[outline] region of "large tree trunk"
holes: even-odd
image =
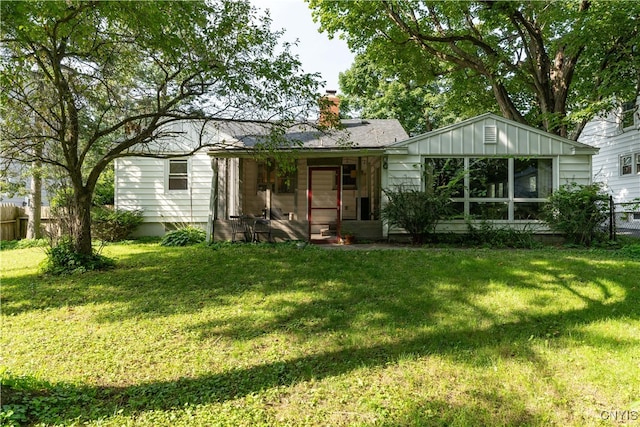
[[[92,255],[91,216],[91,193],[84,188],[75,190],[74,205],[71,211],[72,218],[70,218],[71,222],[71,237],[76,252],[86,255]]]
[[[39,172],[40,166],[40,162],[34,162],[34,172],[31,179],[30,198],[30,205],[28,208],[28,221],[26,239],[38,239],[42,237],[41,223],[42,199],[42,180]]]

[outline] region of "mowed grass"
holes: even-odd
[[[508,251],[432,249],[408,250],[330,250],[313,247],[242,245],[211,247],[169,248],[150,243],[109,245],[103,253],[117,260],[118,269],[57,278],[40,276],[36,265],[45,257],[41,248],[2,251],[2,333],[0,340],[5,424],[18,419],[33,425],[170,426],[344,425],[417,426],[612,425],[640,423],[640,411],[640,259],[613,251],[546,250]]]

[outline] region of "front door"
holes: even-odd
[[[313,242],[334,242],[338,240],[338,234],[340,227],[341,183],[341,168],[337,166],[333,167],[310,167],[308,181],[308,210],[309,232],[309,240]]]

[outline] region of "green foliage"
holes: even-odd
[[[395,190],[384,190],[388,200],[381,210],[381,217],[392,227],[401,227],[410,234],[413,244],[418,245],[424,243],[426,238],[435,232],[435,228],[438,222],[450,214],[451,201],[449,191],[427,192],[404,186],[400,186]]]
[[[163,237],[160,244],[163,246],[185,246],[197,244],[203,242],[206,237],[205,231],[200,228],[192,226],[187,226],[169,232]]]
[[[413,68],[398,70],[362,54],[358,54],[351,68],[340,74],[340,87],[343,93],[341,108],[341,114],[351,114],[360,117],[376,119],[386,119],[393,118],[399,120],[405,130],[411,135],[421,134],[465,118],[489,111],[499,113],[495,101],[490,91],[464,91],[461,95],[459,86],[454,86],[450,78],[441,77],[425,81],[424,76],[417,75]]]
[[[603,190],[601,184],[581,185],[574,183],[570,183],[562,186],[549,197],[549,201],[543,211],[543,219],[552,230],[565,234],[569,242],[574,244],[590,246],[599,233],[603,223],[607,218],[609,197]]]
[[[143,221],[143,212],[140,210],[131,211],[106,207],[97,207],[92,210],[92,229],[94,236],[103,241],[112,242],[123,240],[127,238]]]
[[[636,99],[640,56],[637,48],[639,35],[636,17],[640,15],[640,3],[620,0],[511,2],[507,1],[332,1],[310,0],[310,6],[322,30],[345,39],[352,50],[359,53],[378,73],[359,72],[343,79],[345,94],[364,93],[367,108],[383,102],[392,106],[392,86],[398,83],[404,86],[398,101],[408,109],[416,87],[447,100],[447,113],[462,112],[464,118],[498,108],[505,117],[576,139],[587,121],[600,111],[612,108],[615,99]],[[420,118],[431,102],[420,95],[409,116]],[[376,87],[382,81],[380,93],[359,91],[356,85]],[[494,97],[493,105],[486,104],[488,97]],[[392,83],[387,85],[379,77]]]
[[[468,233],[464,235],[463,240],[465,245],[478,246],[492,248],[513,248],[530,249],[542,246],[542,244],[536,239],[532,230],[525,228],[520,230],[507,226],[500,227],[486,221],[483,221],[478,224],[470,222],[468,224]]]
[[[640,243],[636,243],[632,244],[629,244],[621,247],[618,251],[621,254],[632,259],[640,260]]]
[[[96,253],[88,255],[77,251],[69,238],[62,238],[57,244],[46,251],[47,259],[43,267],[44,272],[53,275],[58,275],[82,273],[89,271],[102,270],[113,268],[115,265],[114,261],[106,257]]]
[[[59,1],[0,2],[2,53],[0,60],[0,103],[2,107],[1,158],[26,164],[34,162],[53,166],[62,173],[67,186],[58,201],[68,207],[69,233],[77,250],[87,255],[91,253],[90,211],[92,204],[103,204],[111,201],[110,165],[116,158],[138,154],[160,157],[175,153],[175,147],[165,143],[175,135],[174,124],[182,120],[261,120],[283,130],[316,114],[318,75],[305,73],[298,58],[292,53],[290,44],[280,42],[280,33],[271,30],[269,16],[258,12],[248,0],[169,1],[163,2],[127,1]],[[190,140],[186,136],[180,149],[187,153],[218,142],[215,138],[200,135]],[[280,131],[270,133],[277,137],[279,145],[285,142]]]
[[[115,175],[113,165],[112,163],[101,173],[96,185],[96,187],[93,196],[93,205],[96,206],[113,205],[114,201],[115,185],[114,186]]]
[[[6,241],[0,241],[0,250],[22,249],[34,247],[45,247],[48,245],[48,241],[45,239],[20,239],[22,240]]]

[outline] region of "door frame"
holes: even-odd
[[[311,243],[312,211],[313,209],[312,204],[313,197],[312,182],[312,175],[314,171],[334,171],[336,174],[336,205],[334,208],[333,206],[324,208],[314,208],[317,209],[322,209],[331,210],[335,208],[336,212],[336,230],[338,237],[340,234],[341,225],[342,183],[342,166],[308,166],[308,173],[307,198],[308,239]]]

